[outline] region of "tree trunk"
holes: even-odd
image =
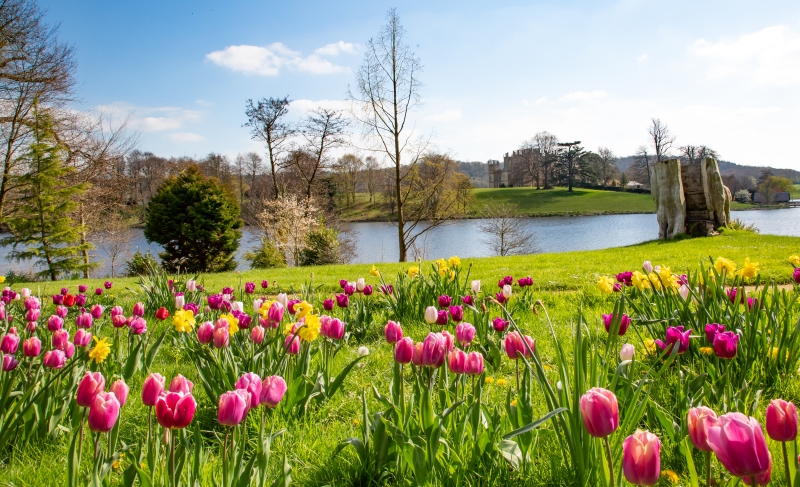
[[[80,236],[81,236],[80,241],[81,245],[85,246],[87,239],[86,232],[84,213],[84,205],[82,201],[79,206],[80,222],[81,229]],[[88,249],[84,247],[82,251],[85,266],[83,272],[83,276],[85,279],[89,279],[89,254]]]
[[[681,176],[680,160],[676,159],[672,159],[661,162],[656,162],[652,168],[651,188],[652,196],[656,205],[659,228],[659,239],[672,239],[679,234],[685,233],[686,205]]]
[[[713,211],[714,224],[716,228],[727,226],[730,222],[730,205],[731,197],[729,189],[723,183],[719,170],[717,160],[710,158],[704,158],[701,166],[702,170],[703,182],[708,210]]]

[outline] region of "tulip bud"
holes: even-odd
[[[686,284],[682,284],[679,289],[679,294],[683,300],[687,300],[689,296],[690,292],[689,288]]]
[[[689,410],[687,417],[687,429],[689,437],[693,445],[700,451],[709,452],[711,448],[708,443],[708,432],[711,427],[717,425],[718,421],[718,417],[714,411],[707,407],[701,406]]]
[[[164,392],[165,388],[165,379],[160,373],[151,373],[145,380],[142,387],[142,401],[145,406],[155,406],[158,399]]]
[[[440,367],[444,362],[447,354],[445,338],[441,333],[429,333],[422,344],[421,357],[422,365],[435,368]]]
[[[786,442],[795,440],[798,432],[798,416],[796,408],[794,404],[780,399],[775,399],[770,402],[766,409],[766,427],[769,437],[775,441]]]
[[[503,297],[507,300],[508,298],[509,300],[512,295],[512,289],[511,285],[507,284],[505,285],[504,285],[502,289],[502,293]]]
[[[88,423],[90,430],[102,433],[109,432],[114,426],[119,416],[120,404],[116,396],[111,393],[99,392],[93,399],[89,407],[88,419]]]
[[[413,356],[414,350],[414,344],[413,340],[409,337],[405,337],[397,341],[395,345],[395,352],[394,357],[395,361],[402,364],[406,364],[411,362]]]
[[[626,438],[623,443],[623,454],[622,467],[624,476],[631,484],[642,486],[651,486],[658,482],[661,474],[660,453],[661,446],[660,441],[654,434],[645,431],[637,430],[634,434]]]
[[[219,423],[225,426],[237,426],[244,418],[248,411],[249,396],[247,392],[242,390],[227,391],[219,397],[218,417]]]
[[[618,334],[619,336],[623,336],[626,332],[631,322],[630,318],[627,314],[623,314],[620,319]],[[610,333],[614,320],[614,314],[602,314],[603,323],[606,331]]]
[[[400,324],[393,321],[389,321],[385,327],[385,337],[387,342],[392,344],[396,343],[403,338],[402,328],[401,328]]]
[[[62,350],[51,350],[44,353],[43,363],[46,367],[55,369],[59,369],[63,367],[66,363],[67,358],[65,354]],[[4,358],[9,357],[14,358],[7,354]]]
[[[268,289],[269,285],[269,284],[268,280],[263,280],[262,279],[261,284],[262,289]]]
[[[642,262],[644,263],[642,267],[645,273],[649,274],[653,272],[653,266],[650,260]]]
[[[716,334],[714,338],[713,345],[714,350],[717,356],[723,359],[731,359],[735,357],[737,353],[739,337],[736,333],[729,331],[725,332],[721,332]]]
[[[25,318],[27,322],[35,322],[39,319],[41,314],[41,310],[39,309],[29,309],[26,313]]]
[[[197,291],[197,286],[196,281],[192,280],[187,280],[186,284],[186,288],[187,292],[191,292],[193,293]]]
[[[620,361],[626,361],[633,360],[635,353],[635,348],[632,344],[626,343],[621,347],[620,354]]]
[[[465,366],[465,373],[471,375],[479,375],[483,372],[484,368],[484,356],[479,352],[475,351],[467,354]]]
[[[178,310],[183,309],[183,308],[185,304],[185,299],[184,294],[180,293],[174,296],[174,305],[177,311]]]
[[[473,294],[479,294],[481,289],[481,281],[479,280],[473,280],[471,283],[471,290]]]
[[[110,388],[110,392],[113,393],[119,402],[121,408],[125,405],[130,390],[128,385],[121,378],[111,384]]]
[[[41,352],[41,342],[38,338],[34,336],[29,338],[23,342],[23,354],[27,357],[34,357],[38,356]]]
[[[430,306],[426,308],[424,317],[426,322],[430,324],[436,323],[438,316],[438,311],[435,306]]]
[[[263,342],[265,335],[265,329],[261,326],[257,325],[251,329],[250,338],[255,344],[260,344]]]
[[[127,320],[125,316],[123,315],[116,315],[112,316],[112,325],[116,328],[120,328],[126,325],[127,324]]]
[[[262,380],[256,373],[248,372],[241,376],[235,384],[235,389],[239,390],[243,390],[249,394],[249,406],[251,409],[256,408],[259,404],[260,397],[262,390]]]
[[[582,415],[583,423],[590,435],[602,438],[606,437],[613,433],[617,429],[619,422],[619,412],[617,399],[613,392],[602,388],[595,387],[586,392],[581,398],[580,403],[580,410]]]
[[[443,326],[447,324],[448,322],[448,312],[445,310],[438,310],[437,312],[437,316],[436,323]]]
[[[170,383],[169,388],[169,392],[179,392],[185,394],[191,394],[194,384],[190,381],[180,374],[178,374]]]
[[[459,343],[463,346],[469,346],[474,339],[476,330],[472,324],[464,322],[466,323],[459,323],[456,327],[456,338]]]
[[[82,407],[89,407],[97,394],[103,392],[105,387],[105,379],[100,372],[87,372],[79,383],[76,393],[76,403]]]
[[[287,385],[285,381],[282,377],[276,375],[264,378],[259,399],[259,404],[262,404],[269,408],[275,408],[280,402],[284,396],[287,390]]]

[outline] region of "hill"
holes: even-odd
[[[725,176],[732,175],[737,178],[748,177],[758,178],[762,170],[767,169],[771,170],[774,175],[788,178],[792,180],[796,183],[800,183],[800,171],[789,169],[782,169],[765,166],[750,166],[737,164],[729,161],[719,160],[720,175]],[[627,156],[618,158],[615,163],[616,167],[621,171],[626,171],[634,162],[636,156]]]

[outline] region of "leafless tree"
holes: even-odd
[[[505,202],[500,204],[493,202],[484,206],[482,214],[483,218],[477,226],[486,236],[484,240],[496,255],[503,256],[530,253],[534,251],[533,235],[525,228],[525,220],[516,216],[516,207]]]
[[[122,214],[116,212],[109,215],[104,221],[101,227],[97,228],[98,232],[92,239],[97,242],[98,247],[104,252],[108,259],[108,263],[110,268],[110,277],[115,277],[121,263],[129,257],[131,248],[131,244],[133,237],[130,227]]]
[[[245,112],[249,121],[244,125],[250,128],[252,138],[260,141],[266,145],[273,189],[273,198],[277,199],[282,193],[279,186],[278,167],[281,156],[288,150],[288,146],[296,131],[293,125],[284,120],[291,102],[287,96],[283,98],[263,98],[255,104],[248,98]]]
[[[651,184],[650,173],[650,168],[652,164],[652,156],[650,155],[646,146],[641,146],[636,150],[634,161],[631,167],[636,174],[635,177],[638,179],[646,178],[646,183],[649,188]]]
[[[304,118],[300,125],[299,132],[305,140],[303,150],[311,156],[310,164],[298,165],[295,169],[305,183],[305,193],[306,199],[310,200],[312,196],[312,189],[317,177],[333,163],[330,156],[331,151],[347,143],[347,129],[349,122],[340,110],[321,108],[317,108]],[[297,157],[288,161],[299,161]]]
[[[681,156],[681,158],[690,164],[699,164],[704,158],[712,158],[718,161],[718,155],[716,151],[704,145],[697,146],[687,145],[679,148]]]
[[[339,158],[335,166],[340,182],[342,188],[345,194],[347,207],[355,202],[357,181],[364,165],[364,161],[358,156],[354,154],[345,154]]]
[[[660,162],[669,158],[670,154],[675,138],[670,132],[667,125],[661,122],[660,119],[653,118],[651,121],[651,125],[649,128],[650,141],[654,152],[655,162]]]
[[[546,190],[552,187],[551,182],[554,168],[558,162],[558,138],[549,132],[543,131],[535,134],[532,140],[535,148],[537,148],[541,157],[540,167],[543,177],[543,186]]]
[[[605,186],[615,173],[617,168],[613,165],[617,158],[608,147],[599,147],[597,154],[600,165],[599,169],[599,175],[602,179],[602,185]]]
[[[375,203],[375,193],[377,192],[380,174],[380,167],[377,159],[372,156],[367,156],[364,161],[364,181],[369,197],[369,203]]]
[[[374,142],[376,150],[386,154],[394,169],[394,188],[398,233],[399,259],[402,263],[407,260],[407,250],[410,242],[406,224],[405,203],[403,186],[404,172],[403,166],[404,152],[411,151],[414,155],[408,155],[410,165],[414,165],[425,147],[413,147],[413,127],[408,127],[409,117],[420,102],[420,84],[419,74],[422,69],[420,61],[406,43],[405,33],[395,8],[388,11],[386,26],[382,27],[378,35],[368,41],[364,61],[356,75],[356,87],[355,92],[348,89],[348,96],[354,104],[354,114],[364,129],[365,134]]]
[[[236,157],[234,161],[234,168],[237,179],[239,194],[240,203],[239,205],[241,209],[244,205],[245,185],[245,173],[247,164],[244,156],[240,152]]]

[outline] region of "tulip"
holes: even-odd
[[[444,336],[442,334],[430,332],[422,344],[421,357],[421,361],[424,366],[436,368],[440,367],[444,363],[446,352],[446,344]]]
[[[276,298],[276,301],[280,303],[284,308],[287,306],[288,302],[288,298],[286,294],[287,293],[279,293]]]
[[[104,310],[102,306],[100,305],[93,305],[90,310],[90,315],[95,319],[100,319],[102,316]]]
[[[87,301],[87,297],[83,294],[78,294],[75,298],[75,304],[79,307],[83,307],[85,306]]]
[[[423,343],[418,341],[414,346],[412,353],[412,363],[416,366],[423,366],[422,359],[422,351]]]
[[[113,284],[113,283],[109,281],[105,281],[104,284],[104,288],[108,290],[112,288]]]
[[[193,389],[194,384],[179,373],[170,383],[169,388],[169,392],[180,392],[186,394],[190,394]]]
[[[116,328],[120,328],[126,325],[127,325],[127,320],[124,315],[113,315],[111,321],[112,321],[112,325]]]
[[[626,480],[632,484],[640,486],[649,486],[657,483],[661,474],[660,463],[660,454],[661,444],[659,438],[649,432],[638,430],[623,441],[623,452],[622,469]]]
[[[503,288],[503,286],[513,284],[513,277],[511,276],[505,276],[498,281],[498,288]]]
[[[193,293],[197,291],[197,285],[195,280],[187,280],[186,285],[186,291],[189,292]]]
[[[796,283],[800,284],[800,268],[795,268],[793,271],[792,277],[795,282]]]
[[[448,330],[442,330],[441,334],[445,342],[445,350],[448,354],[454,347],[455,342],[455,338]]]
[[[169,313],[167,309],[164,307],[160,307],[157,311],[155,315],[155,318],[161,321],[165,320],[169,317]]]
[[[120,404],[117,398],[113,393],[100,392],[93,397],[89,408],[88,419],[88,423],[90,430],[102,433],[109,432],[114,426],[119,416]]]
[[[88,346],[91,342],[92,336],[90,332],[88,332],[83,329],[78,329],[73,337],[72,343],[76,346],[80,347],[84,347]]]
[[[52,296],[53,304],[58,305],[60,305],[64,303],[64,296],[62,295],[54,295]]]
[[[245,293],[249,294],[253,294],[255,291],[255,284],[252,282],[246,282],[245,285]]]
[[[509,322],[505,320],[504,320],[500,317],[495,317],[492,321],[492,325],[495,331],[500,332],[504,331],[506,328]]]
[[[465,373],[471,375],[479,375],[483,372],[484,368],[484,356],[479,352],[475,351],[467,354],[465,366]]]
[[[244,312],[244,303],[241,301],[234,301],[231,305],[231,310],[234,312],[240,312],[240,313]]]
[[[455,349],[448,354],[448,367],[451,372],[455,374],[464,374],[466,369],[466,361],[467,357],[465,352],[459,349]]]
[[[19,362],[13,355],[3,355],[2,371],[9,372],[14,370],[18,366]]]
[[[506,354],[511,359],[516,359],[522,356],[530,356],[528,349],[529,346],[531,351],[535,351],[535,343],[530,336],[526,336],[522,337],[518,332],[514,331],[507,335],[503,343]],[[527,348],[525,342],[527,342]]]
[[[141,317],[135,317],[131,322],[129,327],[131,334],[136,335],[141,335],[147,332],[146,320]]]
[[[211,322],[207,321],[201,324],[197,329],[196,334],[197,332],[198,341],[202,344],[206,344],[210,343],[213,339],[214,330],[214,326]]]
[[[336,294],[335,297],[337,306],[341,308],[347,308],[349,305],[349,298],[347,294]]]
[[[366,296],[370,296],[373,292],[373,286],[371,285],[366,285],[362,291],[363,295]]]
[[[472,280],[471,283],[471,290],[473,294],[479,294],[481,289],[481,281],[479,280]]]
[[[713,343],[713,347],[716,354],[719,358],[726,359],[731,359],[736,357],[739,338],[739,335],[731,331],[716,333]]]
[[[632,344],[626,343],[621,347],[620,354],[620,361],[626,361],[633,360],[635,353],[635,348]]]
[[[503,304],[507,301],[507,300],[501,291],[497,293],[495,293],[495,298],[498,303]]]
[[[174,301],[174,305],[177,311],[178,310],[183,309],[183,308],[185,304],[185,296],[181,293],[179,293],[175,295]]]
[[[236,426],[244,419],[249,409],[249,395],[247,391],[239,390],[225,392],[219,397],[218,417],[219,423],[225,426]]]
[[[775,399],[770,402],[766,409],[766,427],[769,437],[773,440],[783,442],[794,441],[798,433],[798,415],[797,410],[794,404],[780,399]]]
[[[649,261],[644,261],[642,267],[645,272],[645,273],[649,274],[653,272],[653,266],[651,262],[652,261],[647,260]]]
[[[705,332],[706,338],[709,343],[713,345],[714,339],[717,333],[724,332],[725,330],[725,326],[720,324],[714,323],[710,323],[705,326]]]
[[[160,373],[151,373],[145,380],[142,387],[142,401],[144,405],[150,407],[155,406],[158,399],[165,391],[165,379]]]
[[[679,294],[683,300],[687,300],[688,298],[690,293],[690,289],[686,284],[682,284],[679,289]]]
[[[746,479],[766,472],[769,467],[770,459],[765,438],[761,427],[756,419],[737,412],[732,412],[720,416],[718,423],[708,429],[708,444],[724,467],[734,476]]]
[[[758,298],[748,297],[747,300],[747,306],[749,311],[757,310],[759,307],[759,302]]]
[[[41,310],[39,309],[29,309],[26,313],[25,317],[26,321],[31,322],[37,322],[41,315]]]
[[[263,341],[265,336],[265,330],[261,325],[257,325],[252,328],[250,335],[250,339],[256,344],[260,345]]]
[[[197,407],[196,401],[192,395],[178,392],[169,392],[158,397],[155,406],[156,418],[161,426],[168,429],[184,429],[191,423],[194,417]]]
[[[267,318],[269,323],[273,324],[273,327],[278,326],[276,325],[282,321],[285,311],[285,305],[279,301],[275,301],[270,307],[267,313]]]
[[[128,385],[121,378],[112,383],[109,389],[111,393],[113,393],[119,402],[120,403],[120,407],[124,407],[130,390]]]
[[[14,333],[6,333],[0,341],[0,352],[11,355],[15,354],[18,349],[20,337]]]
[[[459,343],[463,346],[468,346],[474,339],[476,331],[475,327],[469,323],[459,323],[456,327],[456,338]]]
[[[261,288],[264,289],[268,289],[269,285],[269,284],[268,280],[262,280],[261,283]]]
[[[68,313],[68,308],[64,306],[58,305],[56,308],[56,315],[62,319],[66,317]]]
[[[207,297],[207,302],[209,307],[213,310],[217,310],[222,309],[224,300],[222,294],[213,294],[208,296]]]
[[[60,329],[54,332],[52,339],[52,347],[55,349],[63,349],[64,345],[69,341],[69,334],[66,330]]]
[[[413,340],[409,337],[399,339],[395,345],[395,350],[394,357],[395,361],[401,364],[405,364],[410,363],[412,359],[414,354],[414,344]]]
[[[682,325],[677,327],[668,327],[666,331],[665,341],[655,340],[655,342],[662,350],[666,350],[670,354],[675,343],[679,344],[677,354],[682,354],[688,350],[689,346],[689,341],[691,330],[683,331],[684,327]]]
[[[279,376],[275,375],[264,378],[259,399],[259,404],[262,404],[269,408],[275,408],[280,402],[284,396],[287,390],[287,385],[284,379]]]
[[[381,292],[386,295],[392,295],[393,293],[393,287],[390,283],[386,285],[381,285],[380,288]]]
[[[344,286],[343,291],[345,295],[350,296],[354,294],[356,287],[355,289],[355,284],[351,283],[349,283]]]
[[[692,443],[699,451],[710,452],[711,448],[708,443],[708,432],[711,427],[718,425],[718,417],[714,411],[709,408],[704,406],[700,406],[689,410],[687,418],[687,428],[689,437]]]
[[[393,321],[388,321],[384,329],[386,341],[391,344],[397,343],[399,341],[403,338],[403,334],[402,329],[400,324]]]
[[[632,278],[633,274],[631,271],[627,271],[618,274],[615,276],[617,281],[620,283],[624,284],[627,286],[631,286],[632,284]]]
[[[29,338],[23,342],[23,354],[27,357],[34,357],[38,356],[41,352],[41,342],[38,338],[34,336]]]
[[[83,328],[87,329],[92,327],[93,321],[92,315],[88,313],[84,312],[76,316],[76,326],[79,328]]]
[[[602,388],[595,387],[586,392],[580,399],[580,409],[584,425],[591,436],[604,438],[610,435],[617,429],[619,422],[619,412],[617,399],[613,392]]]
[[[332,299],[325,299],[323,302],[323,306],[324,310],[328,311],[332,311],[336,302]]]
[[[287,354],[291,355],[295,355],[299,353],[300,345],[300,338],[294,335],[295,334],[291,334],[287,336],[284,344],[284,348]]]
[[[344,323],[337,318],[331,318],[324,316],[320,318],[321,323],[320,332],[321,335],[333,340],[341,340],[344,334]],[[322,318],[329,318],[323,321]]]
[[[771,479],[772,463],[771,457],[771,453],[768,452],[769,458],[769,464],[767,470],[764,472],[755,476],[754,477],[755,481],[758,486],[765,486],[769,484]],[[787,478],[787,483],[789,478],[789,471],[786,472]]]
[[[512,288],[510,284],[505,284],[502,289],[502,293],[503,297],[507,300],[512,296]]]
[[[428,306],[425,310],[424,318],[427,323],[430,324],[436,323],[438,316],[438,311],[435,306]]]
[[[364,278],[358,278],[356,282],[356,290],[360,292],[365,288],[366,284]]]
[[[262,380],[256,373],[248,372],[241,376],[235,384],[235,389],[246,391],[249,395],[249,408],[256,408],[259,404],[260,396],[262,392]]]
[[[440,295],[438,299],[438,304],[440,308],[444,308],[449,306],[452,302],[452,298],[450,296],[446,295]]]
[[[221,348],[229,346],[229,331],[227,327],[217,327],[213,332],[213,344],[215,348]]]
[[[619,336],[623,336],[626,333],[627,329],[631,322],[630,318],[627,314],[623,314],[620,319],[618,334]],[[604,326],[607,332],[610,332],[612,325],[614,321],[614,314],[603,314],[602,317]]]
[[[44,353],[43,362],[45,367],[51,368],[58,369],[62,368],[66,363],[67,358],[65,354],[62,350],[51,350]],[[12,357],[7,355],[4,357]]]
[[[95,295],[98,296],[102,295],[103,293],[103,289],[101,288],[96,288],[95,291]]]
[[[470,295],[466,295],[461,298],[463,304],[469,306],[474,306],[475,303],[474,296]]]
[[[444,310],[438,310],[437,312],[437,316],[436,323],[443,326],[447,324],[448,322],[448,311]]]
[[[459,322],[463,321],[463,308],[460,306],[449,306],[449,312],[452,319],[455,323],[459,323]]]
[[[63,351],[66,358],[67,359],[71,359],[74,354],[75,350],[75,346],[72,342],[67,342],[64,346],[62,350]]]

